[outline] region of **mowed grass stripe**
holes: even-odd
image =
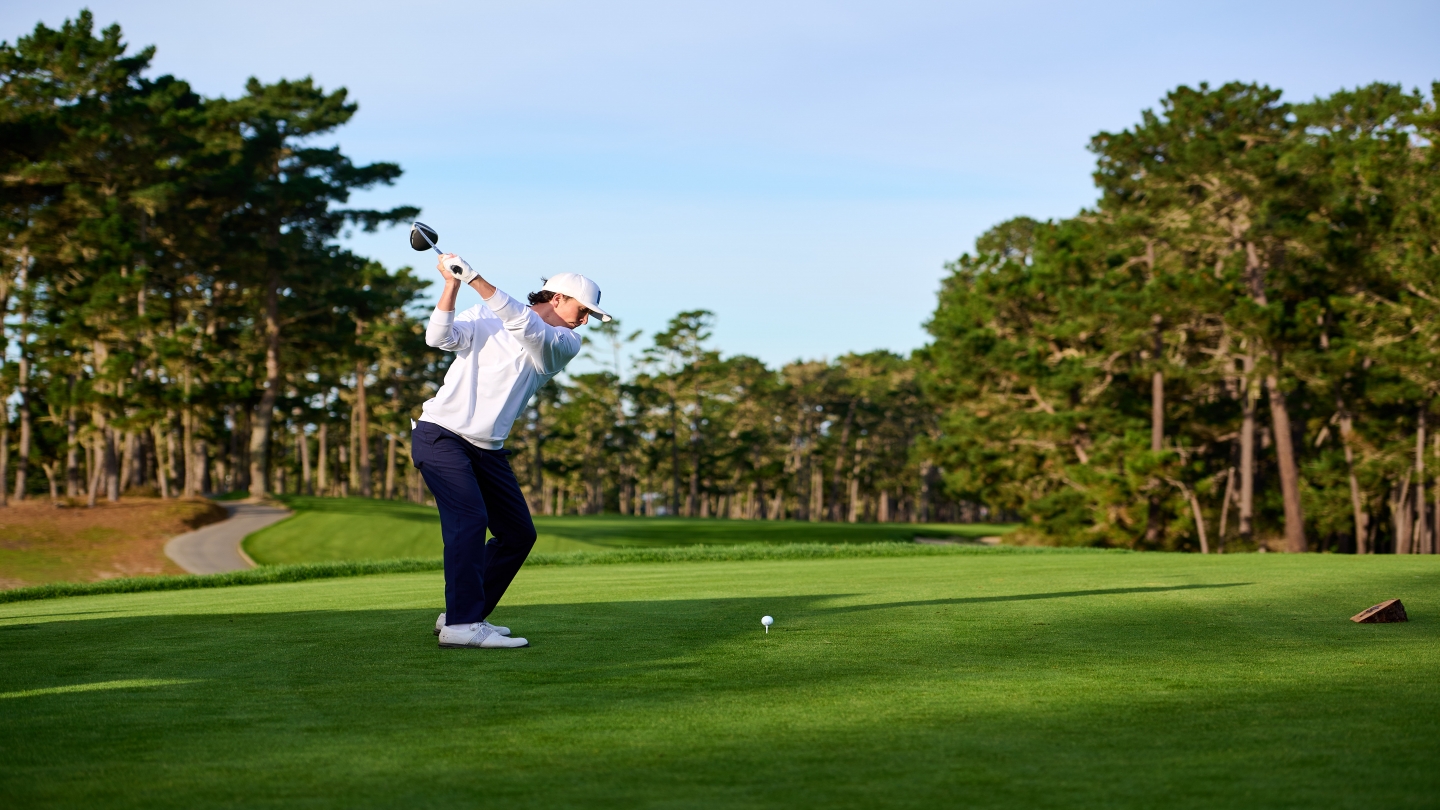
[[[11,699],[121,689],[145,688],[193,683],[195,680],[142,678],[138,679],[127,679],[68,685],[0,693],[0,699]]]
[[[593,516],[535,516],[538,537],[534,552],[547,553],[688,546],[753,545],[910,543],[918,536],[968,538],[1005,535],[1015,528],[1011,525],[987,524],[812,523],[808,522],[639,517],[615,515]],[[291,496],[283,500],[296,514],[245,539],[245,550],[254,560],[265,565],[342,561],[439,557],[442,551],[438,513],[433,507],[390,501],[356,498],[319,498]]]
[[[814,544],[702,546],[624,549],[595,552],[569,552],[532,554],[524,564],[531,566],[607,565],[637,563],[665,563],[904,556],[939,556],[959,554],[1096,553],[1095,549],[1060,549],[1033,547],[936,546],[898,543],[879,543],[835,545]],[[0,591],[0,603],[77,596],[239,586],[443,569],[443,561],[436,558],[344,561],[261,566],[254,569],[220,574],[121,578],[84,583],[57,583]]]
[[[495,618],[533,640],[527,651],[438,651],[429,630],[441,601],[441,576],[428,572],[196,591],[99,596],[0,606],[0,692],[134,678],[191,679],[205,683],[9,700],[0,734],[0,792],[19,805],[180,806],[220,803],[369,807],[482,803],[493,806],[1006,807],[1425,806],[1440,788],[1440,699],[1426,686],[1440,670],[1440,566],[1427,557],[1347,558],[1314,555],[960,554],[934,556],[526,567]],[[1404,598],[1414,621],[1403,625],[1355,626],[1347,616],[1389,595]],[[757,620],[767,612],[777,619],[768,637]]]

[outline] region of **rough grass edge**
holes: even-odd
[[[755,544],[585,551],[533,554],[525,561],[527,566],[560,566],[641,563],[710,562],[885,557],[1065,553],[1128,553],[1123,550],[1011,546],[925,545],[897,542],[877,542],[858,544],[833,544],[811,543],[771,545]],[[64,582],[0,591],[0,603],[78,596],[284,583],[320,579],[443,570],[443,560],[438,558],[327,562],[261,566],[253,569],[219,574],[120,578],[86,583]]]

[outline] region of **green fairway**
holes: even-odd
[[[863,543],[893,541],[909,542],[916,536],[974,538],[1006,534],[1012,526],[984,524],[858,524],[670,518],[646,518],[611,515],[591,517],[535,517],[538,534],[536,553],[632,547],[660,547],[697,544],[720,545],[751,543]],[[438,513],[434,508],[393,501],[293,497],[285,499],[296,515],[249,537],[245,542],[246,552],[261,565],[349,560],[440,557],[442,552]]]
[[[534,646],[518,651],[437,650],[431,629],[442,589],[438,573],[390,575],[238,588],[99,596],[0,605],[0,793],[8,806],[190,807],[200,805],[595,807],[1425,807],[1440,793],[1440,695],[1440,560],[1424,557],[981,553],[964,555],[799,561],[527,567],[496,616]],[[1346,617],[1384,597],[1403,597],[1413,620],[1401,625],[1354,625]],[[777,618],[768,637],[757,620],[766,612]]]

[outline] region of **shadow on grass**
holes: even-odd
[[[850,612],[923,606],[1013,602],[1081,597],[1155,593],[1204,589],[1241,587],[1255,584],[1246,582],[1100,589],[1040,593],[948,598],[942,599],[868,604],[828,609],[828,612]]]

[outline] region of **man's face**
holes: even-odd
[[[561,320],[571,328],[575,329],[586,324],[590,314],[589,310],[572,297],[560,295],[556,295],[551,301],[554,310]]]

